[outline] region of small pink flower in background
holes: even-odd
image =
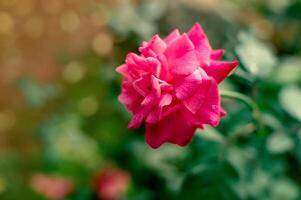
[[[49,199],[53,199],[55,200],[62,199],[70,194],[74,189],[73,183],[68,179],[64,177],[46,175],[40,174],[35,174],[31,179],[31,183],[30,183],[33,190],[38,193]]]
[[[100,172],[96,178],[96,190],[97,194],[100,199],[109,200],[115,200],[119,199],[127,192],[129,184],[130,178],[127,172],[123,171],[119,169],[110,168],[106,168]]]
[[[140,54],[129,53],[126,58],[125,63],[117,68],[117,72],[123,75],[122,90],[119,99],[133,115],[133,118],[129,124],[128,128],[139,128],[144,122],[146,131],[145,135],[146,141],[152,148],[157,148],[164,143],[168,142],[183,146],[187,145],[191,140],[197,127],[202,129],[207,124],[215,127],[219,124],[220,118],[225,115],[225,111],[221,108],[221,98],[219,93],[218,84],[226,78],[238,65],[239,61],[219,61],[224,53],[224,49],[213,50],[210,45],[207,37],[200,24],[196,23],[188,33],[180,34],[177,29],[162,40],[157,34],[148,42],[143,42],[139,50]]]

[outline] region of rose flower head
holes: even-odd
[[[130,178],[129,174],[127,172],[120,169],[114,168],[105,168],[97,175],[96,180],[96,189],[97,195],[100,199],[109,200],[116,200],[121,198],[127,191],[129,186]]]
[[[161,145],[166,142],[184,146],[190,143],[197,128],[203,128],[206,124],[215,127],[219,124],[220,118],[226,114],[221,105],[221,98],[219,92],[218,84],[231,74],[238,65],[239,61],[221,61],[220,59],[224,53],[223,49],[213,50],[205,33],[200,24],[196,23],[188,33],[181,34],[177,29],[172,32],[164,39],[157,35],[153,36],[149,42],[143,42],[139,50],[140,54],[128,53],[125,62],[115,70],[123,76],[122,90],[118,100],[134,115],[128,126],[130,128],[137,128],[144,124],[145,126],[145,141],[153,148],[157,148]]]
[[[73,182],[67,178],[58,176],[47,175],[41,174],[35,174],[31,179],[31,186],[34,191],[42,195],[48,199],[59,200],[57,199],[62,199],[69,195],[69,194],[73,192],[74,188]]]

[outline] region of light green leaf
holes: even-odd
[[[158,19],[163,16],[166,11],[167,4],[160,0],[161,1],[155,0],[151,1],[147,1],[143,2],[141,7],[139,10],[142,16],[146,19],[150,21],[153,21]]]
[[[181,191],[179,195],[178,199],[187,199],[191,200],[210,199],[216,199],[233,200],[240,199],[239,194],[235,190],[233,184],[238,179],[238,175],[235,169],[228,161],[224,160],[225,161],[218,161],[213,164],[201,169],[200,171],[194,171],[186,176],[183,182]]]
[[[29,106],[34,107],[40,107],[44,105],[47,101],[53,98],[58,94],[58,90],[55,86],[47,84],[48,85],[39,85],[35,80],[28,78],[24,77],[26,78],[21,78],[19,81],[19,87],[22,91],[24,95],[25,100]]]
[[[242,63],[251,74],[255,76],[262,77],[268,77],[271,73],[274,67],[277,62],[277,60],[273,53],[271,48],[266,44],[256,39],[252,34],[244,32],[240,32],[238,36],[240,43],[236,48],[236,51]]]
[[[152,22],[147,20],[141,16],[139,14],[136,8],[131,4],[126,1],[123,3],[118,7],[116,9],[113,13],[112,19],[110,22],[110,24],[114,30],[121,34],[127,35],[131,32],[133,32],[140,36],[141,38],[145,39],[149,39],[156,31],[156,26]]]
[[[277,154],[283,153],[289,151],[294,147],[294,143],[293,141],[287,134],[283,133],[274,133],[268,138],[267,143],[267,147],[268,151],[272,153]]]
[[[301,121],[301,89],[296,86],[287,86],[281,91],[280,96],[280,102],[284,109],[292,116]]]
[[[61,163],[66,161],[79,164],[87,168],[95,169],[99,166],[101,159],[96,141],[91,138],[83,132],[80,128],[79,118],[75,115],[69,115],[64,117],[52,118],[47,124],[42,127],[42,133],[47,143],[46,148],[46,153],[51,159]]]
[[[200,138],[205,140],[212,141],[220,143],[224,142],[225,139],[224,136],[215,129],[211,127],[207,126],[205,130],[198,129],[196,133],[197,133],[197,134]]]
[[[141,142],[134,142],[132,145],[132,149],[133,153],[138,161],[153,169],[161,176],[166,179],[168,187],[173,190],[177,190],[180,186],[182,180],[182,176],[180,176],[177,167],[174,163],[175,161],[183,159],[187,153],[187,149],[181,149],[174,145],[166,144],[155,150],[152,149],[143,143]]]
[[[298,199],[299,194],[299,190],[297,185],[289,179],[286,178],[282,178],[276,181],[273,181],[273,183],[271,187],[272,199],[275,200],[284,200],[282,199],[289,200],[293,200]]]
[[[301,59],[298,57],[290,57],[281,62],[274,75],[273,74],[273,79],[278,82],[283,83],[295,83],[301,81]]]
[[[294,0],[268,0],[267,3],[268,3],[268,7],[275,12],[279,13],[282,12],[294,2]]]
[[[259,196],[263,196],[265,192],[269,187],[272,179],[273,178],[270,173],[264,170],[260,169],[256,169],[252,174],[251,181],[250,179],[247,185],[246,183],[246,188],[248,192],[250,195],[258,198]]]

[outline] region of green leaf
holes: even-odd
[[[291,85],[293,86],[288,86],[283,89],[282,90],[280,94],[280,102],[284,109],[292,116],[301,121],[301,108],[300,104],[301,100],[301,90],[297,86]]]
[[[223,135],[217,131],[217,129],[208,126],[205,130],[198,129],[196,132],[196,135],[200,137],[200,138],[208,141],[212,141],[216,142],[221,143],[225,142],[225,139]]]
[[[249,195],[255,197],[254,199],[264,199],[265,195],[265,191],[269,188],[271,180],[272,180],[271,174],[264,170],[260,169],[255,169],[257,170],[254,170],[250,179],[250,180],[247,181],[246,188],[248,192]]]
[[[253,76],[264,77],[268,77],[271,73],[277,62],[277,60],[271,48],[266,44],[256,39],[252,34],[245,32],[240,32],[238,36],[240,43],[236,48],[236,51],[243,65]]]
[[[268,8],[277,13],[281,13],[282,12],[290,6],[294,1],[292,0],[269,0],[267,1],[268,7]]]
[[[273,76],[273,80],[277,81],[278,82],[287,84],[288,83],[293,83],[300,82],[301,80],[301,59],[298,57],[289,57],[291,58],[287,58],[279,64],[279,66]]]
[[[206,167],[199,168],[198,172],[194,171],[186,176],[183,183],[181,191],[179,195],[179,199],[195,200],[206,199],[210,199],[231,200],[240,199],[233,186],[233,182],[237,180],[238,175],[235,169],[226,161],[221,161],[210,164]]]
[[[91,138],[83,132],[80,128],[79,118],[75,115],[70,115],[62,117],[52,118],[41,128],[41,132],[47,145],[45,146],[46,154],[52,161],[56,161],[58,163],[70,162],[75,164],[79,164],[85,168],[91,169],[95,169],[99,166],[101,159],[96,141]]]
[[[272,198],[270,199],[277,200],[284,200],[282,199],[289,200],[294,200],[298,198],[299,194],[299,189],[297,185],[289,179],[285,178],[282,178],[276,181],[273,181],[273,185],[272,183],[271,188]]]
[[[187,149],[181,149],[177,146],[168,144],[166,144],[155,150],[149,147],[143,142],[132,142],[132,151],[134,156],[135,156],[139,163],[142,163],[148,167],[156,171],[160,176],[164,178],[167,182],[168,187],[173,190],[177,190],[183,178],[179,175],[179,171],[175,163],[184,159],[187,153]]]
[[[255,160],[257,155],[256,148],[252,146],[243,148],[241,147],[240,147],[233,146],[228,149],[227,158],[231,164],[235,167],[238,172],[239,172],[240,176],[244,176],[247,174],[246,170],[249,164],[254,160]]]
[[[267,148],[270,153],[278,154],[283,153],[284,153],[291,150],[294,146],[294,142],[293,141],[287,134],[283,133],[274,133],[268,138],[267,143]]]
[[[34,107],[40,107],[44,105],[47,101],[53,98],[57,95],[58,91],[57,88],[52,85],[39,85],[35,80],[28,78],[24,78],[20,79],[18,84],[24,95],[26,101],[29,106]]]
[[[142,1],[142,5],[140,6],[139,13],[146,19],[150,21],[154,21],[162,17],[166,11],[167,3],[163,2],[153,1]]]
[[[127,35],[132,32],[136,33],[139,36],[144,39],[149,39],[154,32],[156,32],[156,26],[151,22],[147,20],[140,15],[139,14],[135,6],[132,5],[128,3],[122,3],[113,13],[112,19],[110,22],[110,24],[115,31],[121,34],[126,35]]]

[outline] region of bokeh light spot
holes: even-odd
[[[8,110],[6,111],[4,111],[0,112],[0,132],[10,130],[8,129],[12,128],[15,123],[16,119],[15,115],[12,111]]]
[[[101,56],[109,55],[108,54],[112,52],[113,46],[113,40],[111,36],[107,33],[104,32],[99,34],[94,38],[92,45],[92,49],[93,47],[94,52]]]
[[[66,81],[71,83],[75,83],[81,80],[84,76],[86,72],[86,71],[85,67],[79,62],[77,61],[73,61],[71,62],[65,66],[65,69],[63,71],[63,77]]]
[[[5,12],[0,12],[0,33],[9,34],[13,31],[14,25],[14,21],[12,17],[7,13]]]
[[[92,96],[88,96],[81,100],[78,106],[79,111],[82,115],[86,116],[90,116],[96,113],[98,109],[99,105],[98,106],[98,102],[96,98]]]
[[[4,178],[0,177],[0,194],[4,192],[6,190],[7,186],[6,180]]]
[[[71,33],[75,32],[79,29],[80,25],[80,19],[78,15],[74,12],[72,11],[68,11],[64,13],[63,13],[60,19],[60,21],[61,29],[65,32]]]

